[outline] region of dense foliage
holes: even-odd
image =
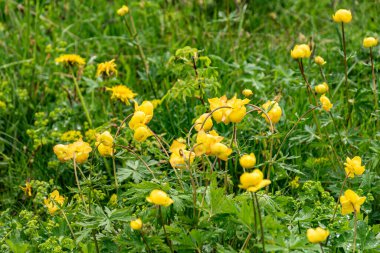
[[[322,252],[380,252],[380,116],[377,79],[380,63],[378,42],[380,1],[285,1],[184,1],[89,1],[8,0],[0,2],[0,186],[0,252]]]

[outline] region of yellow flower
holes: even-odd
[[[139,126],[135,128],[134,137],[135,140],[139,142],[143,142],[144,141],[149,137],[153,135],[152,131],[145,125],[139,125]]]
[[[194,127],[196,131],[200,131],[201,129],[205,130],[203,131],[208,131],[213,127],[213,123],[211,117],[211,116],[206,119],[206,117],[210,114],[208,113],[203,113],[195,122],[195,127]],[[202,124],[203,124],[203,128],[202,128]]]
[[[294,189],[298,188],[300,184],[299,185],[299,181],[300,177],[298,176],[296,176],[289,184],[290,187]]]
[[[295,45],[293,49],[292,51],[291,49],[291,57],[294,59],[305,58],[309,58],[311,54],[311,52],[310,47],[306,44],[301,44],[299,45]]]
[[[25,195],[31,197],[32,195],[32,187],[29,181],[26,181],[25,186],[25,187],[20,186],[21,190],[23,190]]]
[[[134,130],[139,126],[142,125],[144,125],[146,121],[146,114],[144,112],[140,111],[136,111],[133,115],[129,123],[128,124],[131,129]]]
[[[227,147],[225,144],[220,143],[216,143],[210,146],[211,150],[211,155],[215,156],[222,160],[227,161],[228,157],[232,152],[232,149]]]
[[[169,206],[174,202],[165,192],[161,190],[155,189],[150,194],[146,199],[149,203],[152,203],[156,205],[165,206],[165,207]]]
[[[254,153],[249,153],[251,154],[246,154],[242,156],[241,157],[239,160],[240,165],[244,168],[247,169],[251,169],[255,166],[256,162],[256,158]]]
[[[316,86],[315,87],[315,92],[319,94],[325,94],[329,89],[329,87],[327,83],[325,82],[323,82],[323,83]]]
[[[365,170],[365,166],[362,166],[362,161],[360,157],[358,156],[356,156],[351,159],[348,156],[346,159],[346,163],[344,163],[347,176],[351,178],[354,178],[354,175],[361,175],[363,174]]]
[[[141,230],[143,224],[141,219],[139,217],[138,219],[132,220],[130,223],[130,227],[134,230]]]
[[[352,18],[352,15],[350,10],[343,9],[339,9],[339,10],[335,12],[335,13],[332,17],[335,22],[339,23],[344,22],[342,23],[347,23],[351,22]]]
[[[108,203],[110,204],[108,205],[115,206],[116,206],[118,201],[118,198],[117,194],[112,194],[110,198]]]
[[[344,215],[349,214],[353,212],[360,213],[360,206],[365,202],[366,198],[367,197],[360,197],[353,191],[349,189],[345,191],[344,196],[341,196],[340,198],[340,202],[342,206],[342,215]]]
[[[315,63],[321,66],[327,63],[326,62],[321,56],[316,56],[314,59]]]
[[[72,150],[73,154],[73,157],[75,157],[75,161],[79,163],[85,163],[89,156],[89,154],[92,150],[89,143],[85,142],[84,143],[81,139],[71,144],[69,144],[69,149]]]
[[[213,112],[212,116],[217,123],[223,122],[226,124],[228,124],[229,123],[226,112],[230,109],[228,108],[221,108],[223,109],[219,109],[214,112]],[[225,95],[219,98],[214,98],[208,99],[208,100],[210,104],[210,110],[212,111],[220,107],[227,106],[227,98]]]
[[[162,102],[160,99],[155,99],[150,102],[154,105],[153,106],[154,109],[158,107]]]
[[[71,141],[75,141],[82,138],[82,135],[80,131],[70,130],[72,131],[68,131],[62,134],[60,138],[63,141],[67,141],[67,142]]]
[[[111,88],[106,88],[106,90],[112,91],[112,94],[111,99],[118,99],[125,103],[125,104],[129,105],[129,100],[132,100],[137,94],[127,87],[123,85],[118,85]]]
[[[268,101],[262,105],[262,108],[267,112],[268,116],[272,122],[274,124],[278,123],[280,120],[282,114],[282,110],[281,108],[276,101]],[[270,122],[264,113],[262,116],[266,121],[268,123]]]
[[[105,157],[108,156],[112,156],[113,154],[113,147],[111,146],[107,146],[101,143],[97,145],[97,148],[100,154],[100,155]]]
[[[71,159],[72,159],[73,155],[73,151],[69,146],[69,145],[58,144],[53,147],[53,150],[57,157],[61,162],[65,162]]]
[[[253,172],[249,173],[246,172],[241,175],[240,179],[240,183],[239,187],[248,191],[252,192],[256,192],[260,189],[270,184],[272,182],[271,181],[267,179],[263,179],[263,174],[260,170],[256,169]]]
[[[73,66],[77,65],[80,66],[85,65],[85,60],[81,57],[79,55],[73,54],[63,54],[65,55],[60,55],[59,57],[55,59],[55,61],[57,64],[61,63],[65,65]]]
[[[333,105],[328,98],[324,95],[323,94],[320,98],[320,102],[322,103],[322,109],[328,112],[330,111],[330,110],[333,106]]]
[[[98,77],[100,76],[105,77],[109,77],[115,74],[116,76],[117,74],[116,66],[118,66],[114,63],[115,61],[115,59],[110,60],[112,61],[105,62],[98,64],[97,69],[96,76]]]
[[[50,214],[53,215],[54,215],[56,211],[60,209],[62,206],[65,200],[63,196],[60,196],[59,192],[56,190],[54,190],[51,194],[50,192],[49,198],[45,198],[44,201],[45,206],[47,207]]]
[[[308,240],[312,243],[320,243],[326,240],[329,235],[329,231],[327,230],[325,230],[319,227],[318,227],[315,229],[309,228],[307,231],[307,236]]]
[[[119,16],[123,16],[125,15],[129,12],[129,8],[125,5],[124,5],[119,9],[118,8],[117,13]]]
[[[145,113],[145,117],[144,124],[148,124],[151,120],[153,117],[154,106],[153,105],[150,101],[142,101],[144,102],[140,105],[138,105],[137,101],[135,104],[135,112],[140,111]]]
[[[112,147],[113,145],[113,138],[109,131],[104,131],[106,132],[101,133],[103,134],[97,135],[97,141],[95,145],[98,146],[100,144],[102,144],[106,146]]]
[[[200,130],[197,135],[196,144],[194,147],[194,152],[195,152],[197,156],[199,156],[203,154],[210,155],[211,153],[211,146],[222,141],[224,137],[219,136],[215,130],[208,132],[210,133],[205,133],[205,131],[204,130]]]
[[[195,153],[191,152],[191,155],[189,151],[185,150],[186,148],[185,140],[181,138],[178,139],[173,141],[173,142],[169,150],[172,153],[170,157],[169,161],[172,167],[175,168],[181,169],[186,168],[186,165],[189,161],[191,165],[195,157]]]
[[[253,94],[252,90],[248,89],[244,89],[242,92],[242,93],[245,97],[249,97],[253,95]]]
[[[377,39],[373,37],[368,37],[364,38],[363,42],[363,46],[367,48],[368,48],[372,47],[377,46],[378,42],[378,39]]]
[[[235,123],[240,123],[243,119],[246,113],[246,109],[245,105],[249,103],[250,100],[248,99],[237,99],[235,94],[235,96],[233,98],[227,101],[227,105],[231,107],[231,109],[227,109],[226,114],[230,122]]]
[[[189,162],[190,166],[193,162],[195,157],[195,153],[190,151],[184,150],[181,149],[176,152],[173,152],[170,157],[169,161],[171,165],[173,168],[182,169],[186,169]]]

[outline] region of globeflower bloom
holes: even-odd
[[[251,169],[255,166],[256,162],[256,158],[254,153],[249,153],[251,154],[246,154],[240,157],[239,162],[242,167],[246,169]]]
[[[65,162],[71,159],[72,159],[73,155],[73,151],[69,146],[69,145],[58,144],[53,147],[53,150],[58,159],[62,162]]]
[[[352,18],[352,15],[350,10],[344,9],[339,9],[339,10],[335,12],[335,13],[332,17],[334,21],[334,22],[341,23],[347,23],[351,22]]]
[[[156,205],[168,207],[169,206],[174,202],[165,192],[161,190],[155,189],[150,194],[146,199],[148,202]]]
[[[62,206],[65,200],[63,196],[60,196],[59,192],[56,190],[54,190],[51,194],[50,192],[49,198],[45,198],[44,201],[45,206],[47,207],[50,214],[53,215],[54,215],[56,211],[60,209]]]
[[[149,137],[153,135],[152,131],[145,125],[141,125],[135,128],[134,136],[134,139],[139,142],[143,142]]]
[[[112,156],[113,154],[113,147],[111,146],[107,146],[101,143],[98,145],[97,146],[98,152],[99,152],[101,156],[105,157],[108,156]]]
[[[135,104],[135,112],[141,111],[139,112],[144,112],[145,114],[144,124],[148,124],[151,120],[153,117],[154,106],[153,105],[150,101],[142,101],[144,102],[140,105],[138,105],[137,101]]]
[[[366,198],[367,197],[360,197],[353,191],[349,189],[345,191],[344,195],[340,197],[340,202],[342,206],[342,215],[344,215],[349,214],[353,212],[360,213],[360,209],[361,205],[365,202]]]
[[[141,230],[143,224],[141,219],[139,217],[138,219],[132,220],[130,223],[130,227],[134,230]]]
[[[118,85],[111,88],[106,88],[107,91],[112,91],[112,94],[111,99],[118,99],[128,105],[130,104],[129,100],[132,100],[137,94],[127,87],[123,85]]]
[[[351,178],[354,178],[354,175],[361,175],[363,174],[365,170],[365,166],[362,166],[362,161],[360,157],[358,156],[356,156],[351,159],[348,156],[346,159],[346,163],[344,163],[345,167],[345,171],[347,176]]]
[[[206,134],[204,130],[200,130],[197,135],[196,141],[196,145],[194,147],[194,152],[195,152],[197,156],[201,156],[203,154],[209,155],[212,153],[211,148],[214,144],[221,142],[224,138],[218,135],[218,133],[214,130],[207,133]]]
[[[81,57],[79,55],[73,54],[63,54],[65,55],[60,55],[59,57],[55,59],[55,62],[58,64],[63,64],[67,66],[80,66],[85,65],[85,60]]]
[[[246,113],[246,109],[245,105],[249,103],[250,100],[248,99],[237,99],[235,94],[235,96],[233,98],[227,101],[227,105],[231,107],[232,108],[227,110],[229,121],[233,123],[240,123],[243,119]]]
[[[367,48],[368,48],[372,47],[377,46],[378,42],[378,39],[377,39],[373,37],[367,37],[363,39],[363,46]]]
[[[179,138],[181,139],[174,140],[169,150],[172,153],[169,160],[170,163],[173,168],[182,169],[186,168],[187,163],[192,164],[194,160],[195,156],[195,153],[186,150],[186,144],[185,144],[183,139]]]
[[[214,98],[208,99],[208,100],[210,104],[210,110],[213,111],[212,116],[217,123],[223,122],[223,123],[227,124],[229,123],[228,114],[229,114],[228,111],[229,108],[221,108],[219,107],[227,107],[227,98],[225,95],[219,98]],[[220,109],[216,109],[218,108],[220,108]]]
[[[320,102],[322,103],[322,109],[328,112],[330,111],[330,110],[333,106],[333,105],[328,98],[324,95],[323,94],[320,98]]]
[[[267,179],[263,179],[263,174],[260,170],[256,169],[253,172],[249,173],[246,172],[241,175],[240,179],[240,183],[239,187],[248,191],[252,192],[256,192],[262,188],[265,187],[271,183],[271,181]]]
[[[227,161],[228,157],[232,152],[232,149],[227,147],[225,144],[220,143],[216,143],[212,145],[211,146],[211,155],[215,156],[224,161]]]
[[[242,93],[245,97],[249,97],[253,95],[253,94],[252,90],[248,89],[244,89],[242,92]]]
[[[315,92],[319,94],[326,94],[324,93],[328,92],[329,88],[328,84],[325,82],[323,82],[323,83],[316,86],[315,87]]]
[[[119,9],[118,8],[117,13],[119,16],[123,16],[126,15],[129,11],[129,10],[128,6],[124,5]]]
[[[211,117],[212,116],[208,117],[210,113],[203,113],[195,122],[195,127],[194,125],[195,130],[199,132],[202,128],[204,131],[208,131],[213,127],[213,123]],[[207,121],[206,119],[207,117]],[[203,124],[203,128],[202,126]]]
[[[306,44],[302,44],[298,45],[295,45],[293,49],[292,51],[291,49],[291,56],[293,59],[308,58],[311,56],[311,51],[310,47]]]
[[[262,105],[262,108],[267,112],[269,119],[267,117],[265,114],[262,114],[262,116],[266,121],[267,123],[271,122],[268,120],[270,119],[274,125],[280,121],[282,114],[282,110],[281,108],[276,101],[268,101]]]
[[[117,75],[117,73],[116,66],[118,66],[114,63],[115,61],[115,59],[111,59],[113,60],[109,61],[98,64],[97,69],[96,75],[97,77],[101,76],[104,77],[109,77],[113,75]]]
[[[321,56],[316,56],[314,59],[315,63],[321,66],[327,63],[326,62]]]
[[[309,228],[307,231],[307,239],[312,243],[320,243],[326,240],[329,235],[329,231],[327,230],[325,230],[319,227],[318,227],[315,229]]]
[[[97,146],[100,144],[102,144],[106,146],[113,146],[113,140],[114,140],[112,136],[109,131],[106,131],[102,133],[97,135],[97,142],[94,144]]]
[[[68,145],[70,150],[72,150],[73,157],[77,163],[82,163],[86,162],[89,156],[89,154],[92,150],[89,143],[85,142],[81,139],[69,145]]]

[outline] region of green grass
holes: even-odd
[[[87,60],[79,82],[95,128],[100,131],[109,129],[113,135],[121,121],[134,109],[110,98],[105,88],[118,84],[125,84],[138,94],[137,101],[165,98],[155,111],[149,126],[168,143],[179,137],[186,138],[194,119],[208,110],[207,98],[238,95],[246,88],[253,89],[251,104],[260,105],[279,96],[283,115],[276,127],[276,133],[271,135],[263,118],[252,112],[238,127],[238,140],[241,151],[256,153],[258,168],[266,171],[270,166],[268,159],[271,140],[279,154],[273,165],[269,194],[261,193],[268,251],[285,252],[312,252],[320,249],[307,243],[305,232],[308,227],[327,226],[333,235],[325,252],[351,252],[353,217],[339,215],[335,224],[328,224],[345,175],[343,165],[336,161],[356,156],[361,156],[367,170],[362,176],[348,181],[346,188],[351,188],[367,198],[359,218],[358,247],[363,252],[377,252],[379,245],[374,238],[380,231],[379,201],[380,145],[379,112],[374,110],[369,50],[361,46],[364,36],[379,37],[378,14],[380,10],[380,1],[262,1],[127,1],[132,13],[122,18],[115,14],[125,1],[20,1],[8,0],[0,2],[0,98],[6,105],[0,111],[0,209],[5,211],[0,215],[0,251],[20,249],[27,243],[30,252],[55,252],[46,245],[54,245],[60,235],[70,239],[70,233],[63,218],[51,218],[43,207],[42,198],[56,188],[66,197],[70,198],[67,211],[81,244],[72,251],[95,252],[92,232],[97,234],[102,252],[141,252],[144,246],[138,235],[130,232],[128,220],[134,215],[143,217],[147,224],[147,241],[158,251],[169,251],[154,208],[146,204],[145,198],[151,189],[160,187],[176,198],[174,207],[163,211],[166,219],[173,222],[167,229],[177,251],[238,252],[252,229],[252,208],[248,195],[238,188],[239,178],[242,172],[236,151],[211,177],[206,171],[211,165],[203,160],[206,169],[198,168],[198,204],[202,202],[203,191],[208,193],[197,225],[193,224],[192,194],[189,173],[182,174],[186,190],[181,189],[165,155],[153,137],[141,144],[132,140],[133,133],[128,128],[122,129],[120,143],[128,145],[156,170],[158,181],[153,180],[143,164],[133,154],[118,150],[116,167],[125,177],[118,192],[119,202],[115,207],[107,203],[115,192],[113,185],[112,159],[96,158],[82,168],[88,179],[82,178],[84,191],[93,204],[98,223],[91,223],[81,205],[71,164],[59,163],[51,147],[62,142],[59,135],[70,130],[80,130],[83,136],[89,128],[81,103],[67,99],[73,96],[74,85],[67,69],[53,61],[61,54],[76,53]],[[300,122],[278,151],[285,136],[302,114],[310,108],[306,88],[297,64],[289,55],[293,45],[301,43],[313,43],[313,56],[320,55],[328,62],[323,68],[331,91],[332,113],[339,135],[328,114],[317,108],[316,115],[322,128],[320,135],[311,115]],[[206,77],[204,90],[205,106],[200,102],[198,90],[191,88],[194,81],[194,67],[179,62],[169,63],[176,50],[186,47],[198,48],[200,56],[208,56],[212,65],[198,64],[201,75]],[[350,123],[346,124],[348,98],[344,94],[344,70],[340,26],[332,21],[331,15],[339,8],[351,9],[354,20],[345,26],[349,69],[349,97],[353,103]],[[138,37],[150,67],[149,74],[156,93],[155,97],[138,50],[125,25],[125,20],[130,24],[129,15],[133,16]],[[118,76],[105,82],[95,77],[96,64],[116,58]],[[312,86],[323,82],[318,68],[311,58],[304,61],[305,72]],[[32,199],[25,196],[19,187],[27,180],[36,180]],[[230,143],[232,126],[214,123],[214,128]],[[109,227],[100,226],[106,207],[116,212]],[[380,47],[374,47],[375,72],[379,71]],[[42,232],[42,224],[55,221],[59,225]],[[288,185],[298,175],[301,186],[295,190]],[[254,245],[253,238],[246,251],[261,250],[261,243]],[[25,220],[41,221],[35,228]],[[178,80],[184,81],[183,90],[178,91]],[[20,233],[16,223],[29,228]],[[85,216],[75,217],[76,211]],[[38,238],[29,243],[31,236]]]

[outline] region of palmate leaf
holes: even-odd
[[[143,179],[148,178],[146,177],[151,174],[147,170],[147,168],[143,165],[141,161],[137,160],[133,161],[134,160],[130,160],[126,162],[126,167],[118,168],[117,177],[119,182],[121,183],[130,178],[136,183],[143,181]],[[150,165],[155,164],[150,161]]]

